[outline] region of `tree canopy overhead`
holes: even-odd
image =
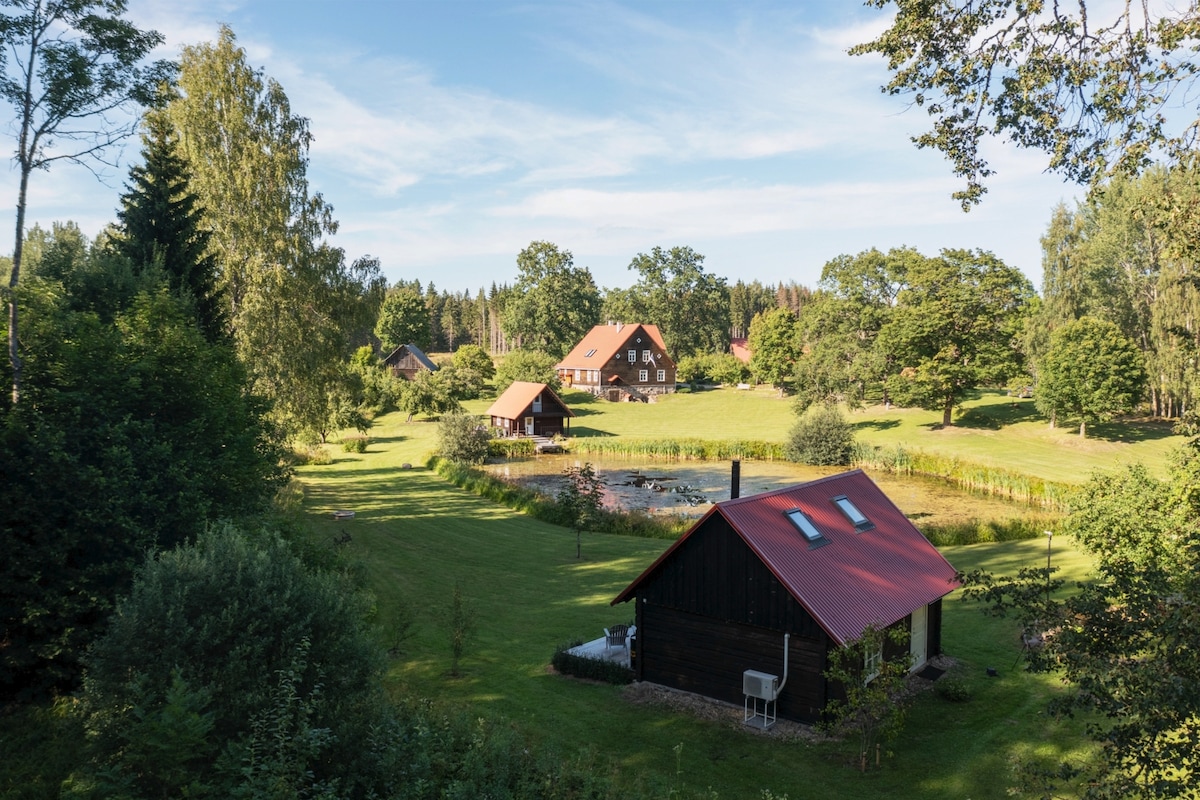
[[[932,129],[913,138],[918,147],[941,150],[967,185],[953,196],[967,209],[985,194],[984,180],[995,172],[981,152],[981,142],[993,136],[1048,154],[1049,168],[1079,183],[1094,184],[1108,175],[1136,173],[1160,157],[1174,161],[1191,155],[1200,123],[1194,91],[1198,67],[1193,55],[1200,40],[1200,11],[1194,3],[1154,8],[1147,1],[1106,5],[1085,0],[1063,3],[1040,0],[866,0],[871,7],[896,9],[891,25],[875,39],[851,48],[851,54],[877,53],[885,57],[893,77],[882,89],[892,95],[907,95],[932,118]]]

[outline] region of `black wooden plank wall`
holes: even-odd
[[[751,669],[783,676],[783,633],[745,624],[720,621],[650,603],[643,603],[639,611],[638,657],[641,679],[740,705],[744,702],[742,672]],[[780,718],[802,721],[815,721],[824,705],[826,688],[822,673],[825,667],[826,641],[791,635],[789,643],[788,679],[779,698],[777,711]]]

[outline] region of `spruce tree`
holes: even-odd
[[[196,194],[189,189],[190,173],[186,163],[177,152],[173,129],[166,117],[152,112],[146,116],[143,138],[143,164],[130,169],[130,180],[119,211],[120,231],[113,241],[114,250],[130,260],[135,270],[140,272],[157,267],[162,270],[172,292],[192,305],[201,332],[213,343],[228,336],[228,328],[218,281],[217,263],[209,248],[210,232],[203,227],[203,211]]]

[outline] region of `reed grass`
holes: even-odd
[[[898,444],[888,447],[883,447],[857,442],[852,457],[854,466],[900,475],[922,475],[943,479],[965,490],[1001,497],[1055,512],[1066,512],[1070,495],[1077,489],[1072,485],[1038,478],[1006,468],[975,463],[957,456],[928,452]]]
[[[567,451],[574,454],[585,454],[679,460],[728,460],[733,459],[778,460],[783,459],[783,443],[758,440],[707,440],[695,438],[660,439],[576,437],[569,440],[566,445]]]
[[[465,490],[503,506],[551,524],[571,527],[571,520],[554,498],[495,476],[480,469],[456,463],[434,456],[429,459],[427,466],[449,482]],[[681,516],[652,516],[640,511],[615,511],[606,509],[599,516],[595,524],[590,528],[591,532],[660,539],[677,539],[694,521]]]

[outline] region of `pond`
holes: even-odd
[[[625,510],[638,510],[653,514],[677,514],[698,518],[716,502],[729,499],[731,486],[731,462],[681,461],[591,458],[569,455],[548,455],[490,463],[484,467],[492,474],[552,496],[558,493],[565,468],[590,463],[603,480],[606,507]],[[910,519],[925,524],[946,525],[976,520],[1001,521],[1024,516],[1032,510],[1026,505],[961,490],[946,481],[918,476],[903,476],[867,471],[869,475]],[[816,468],[784,461],[755,461],[741,461],[739,494],[743,497],[835,474],[845,468]]]

